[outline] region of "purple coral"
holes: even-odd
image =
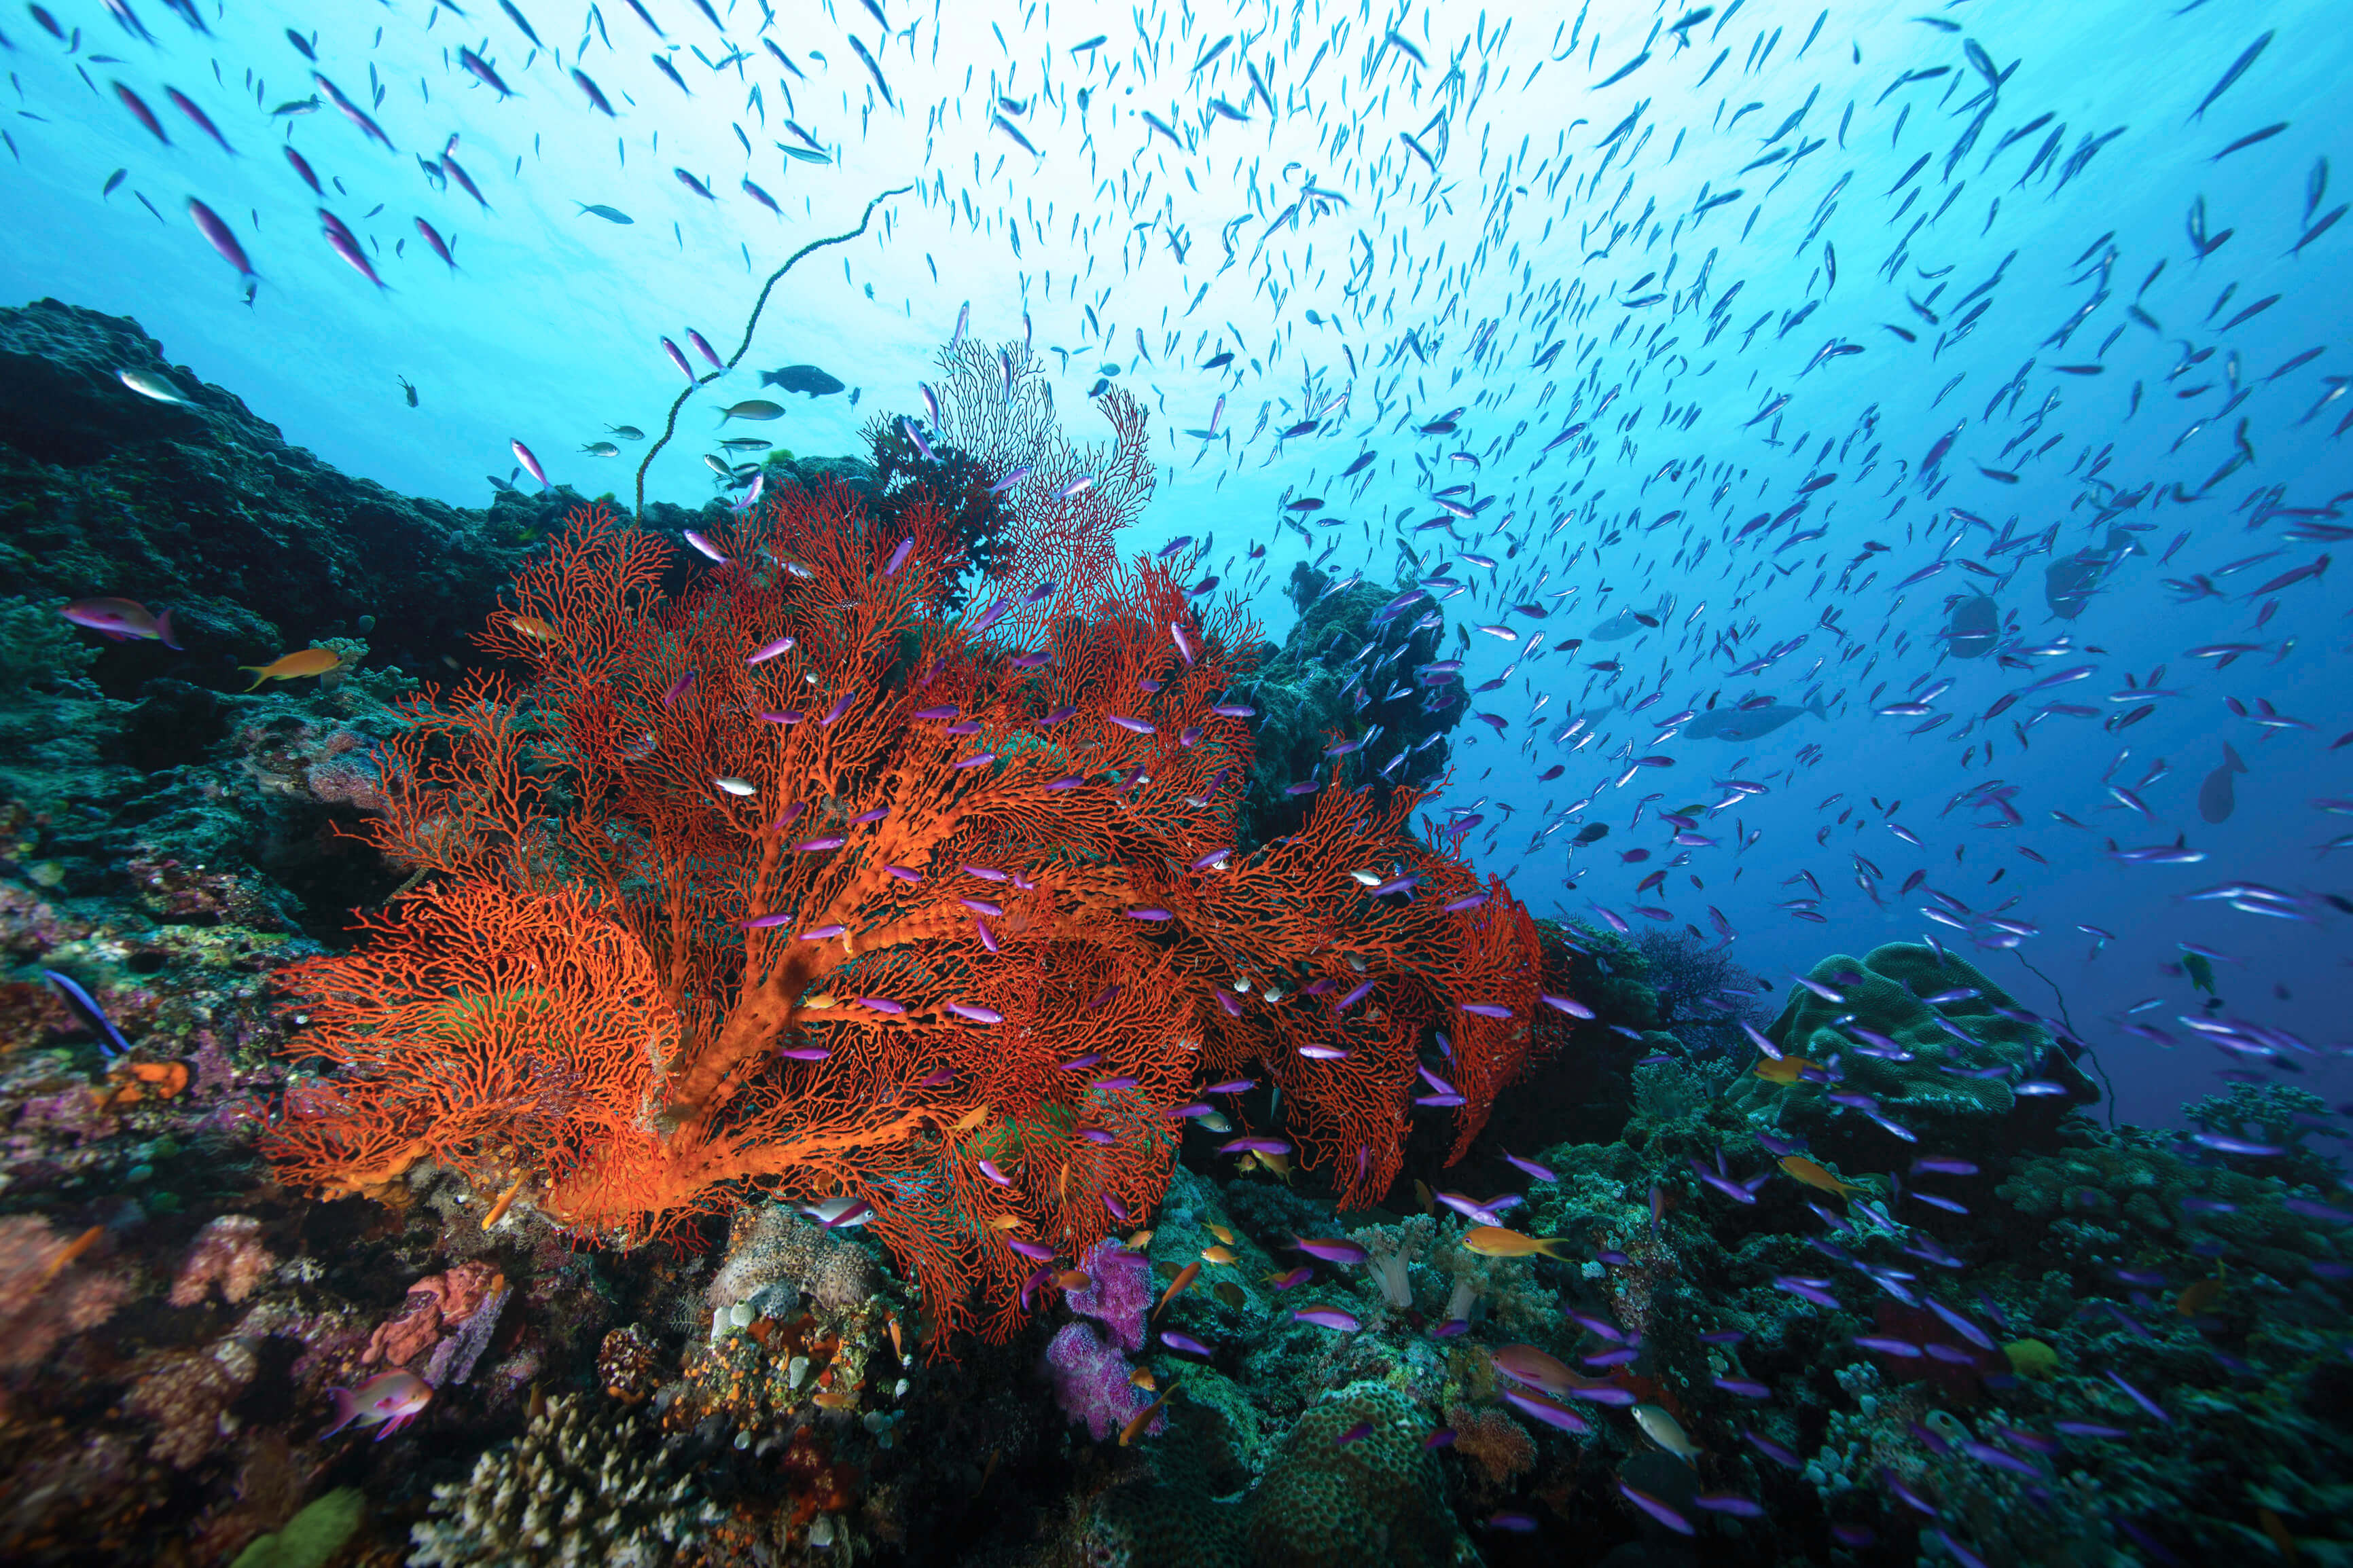
[[[1092,1438],[1101,1442],[1122,1429],[1149,1401],[1146,1394],[1131,1381],[1133,1369],[1114,1347],[1108,1344],[1085,1322],[1073,1322],[1063,1327],[1048,1345],[1043,1367],[1053,1386],[1057,1404],[1072,1421],[1085,1425]],[[1149,1430],[1155,1433],[1165,1426],[1166,1416],[1156,1415]]]
[[[1067,1293],[1066,1300],[1072,1310],[1103,1324],[1121,1348],[1131,1352],[1142,1348],[1145,1338],[1146,1316],[1154,1299],[1153,1282],[1148,1259],[1106,1239],[1097,1243],[1080,1266],[1091,1282],[1083,1289]]]

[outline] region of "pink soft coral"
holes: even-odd
[[[1108,1344],[1085,1322],[1073,1322],[1060,1330],[1048,1346],[1043,1367],[1055,1390],[1056,1403],[1072,1421],[1084,1424],[1092,1438],[1100,1442],[1122,1429],[1150,1399],[1132,1380],[1132,1368],[1115,1348]],[[1157,1433],[1166,1424],[1166,1415],[1155,1415],[1150,1430]]]
[[[241,1304],[270,1273],[277,1260],[259,1242],[260,1221],[253,1216],[228,1215],[216,1217],[198,1233],[174,1282],[168,1300],[174,1307],[189,1307],[204,1301],[216,1285],[227,1304]]]
[[[1145,1344],[1147,1313],[1154,1298],[1153,1282],[1147,1259],[1109,1239],[1100,1242],[1088,1253],[1080,1267],[1091,1281],[1084,1289],[1070,1292],[1065,1299],[1073,1311],[1101,1322],[1111,1333],[1121,1349],[1133,1352]]]

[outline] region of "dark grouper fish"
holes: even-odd
[[[1947,634],[1948,649],[1953,658],[1979,658],[1992,650],[2000,632],[2000,610],[1991,596],[1978,595],[1964,598],[1953,607]]]
[[[845,384],[818,367],[807,364],[795,364],[779,370],[761,373],[760,384],[763,387],[776,386],[788,392],[804,393],[813,398],[837,394],[844,390]]]
[[[1697,715],[1683,727],[1683,735],[1694,739],[1715,738],[1738,743],[1757,739],[1810,711],[1817,718],[1827,718],[1824,704],[1818,699],[1802,707],[1773,703],[1751,709],[1729,708],[1715,710]]]

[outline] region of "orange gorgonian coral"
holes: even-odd
[[[630,1242],[758,1193],[852,1204],[918,1284],[936,1344],[959,1329],[1010,1333],[1059,1260],[1077,1258],[1115,1225],[1142,1224],[1165,1187],[1185,1107],[1203,1083],[1258,1072],[1272,1079],[1306,1165],[1329,1169],[1344,1204],[1371,1202],[1396,1176],[1417,1061],[1433,1028],[1450,1034],[1466,1142],[1526,1048],[1537,974],[1534,927],[1508,894],[1407,831],[1409,791],[1382,807],[1333,784],[1299,833],[1246,858],[1230,848],[1250,753],[1250,713],[1224,697],[1256,630],[1234,609],[1202,611],[1160,564],[1110,569],[1084,604],[1029,620],[1013,593],[950,618],[938,608],[960,563],[938,512],[916,504],[882,537],[844,491],[796,489],[699,546],[719,558],[676,597],[661,591],[672,547],[598,510],[580,513],[491,618],[483,645],[533,671],[526,681],[483,676],[415,700],[382,765],[386,810],[370,831],[428,882],[370,921],[367,945],[286,972],[310,1022],[298,1047],[339,1069],[293,1094],[271,1145],[286,1179],[326,1193],[365,1189],[427,1156],[501,1185],[520,1173],[541,1209],[582,1235]]]

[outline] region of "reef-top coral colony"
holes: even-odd
[[[2349,815],[2342,579],[2343,250],[2328,163],[2348,47],[2316,5],[1731,5],[1054,7],[684,0],[235,9],[195,0],[50,0],[2,20],[12,240],[0,336],[0,1561],[35,1564],[979,1564],[979,1568],[2353,1563],[2353,1201],[2342,1166],[2353,1026],[2329,816]],[[328,461],[164,352],[208,359]],[[550,478],[564,471],[635,461],[601,498]]]

